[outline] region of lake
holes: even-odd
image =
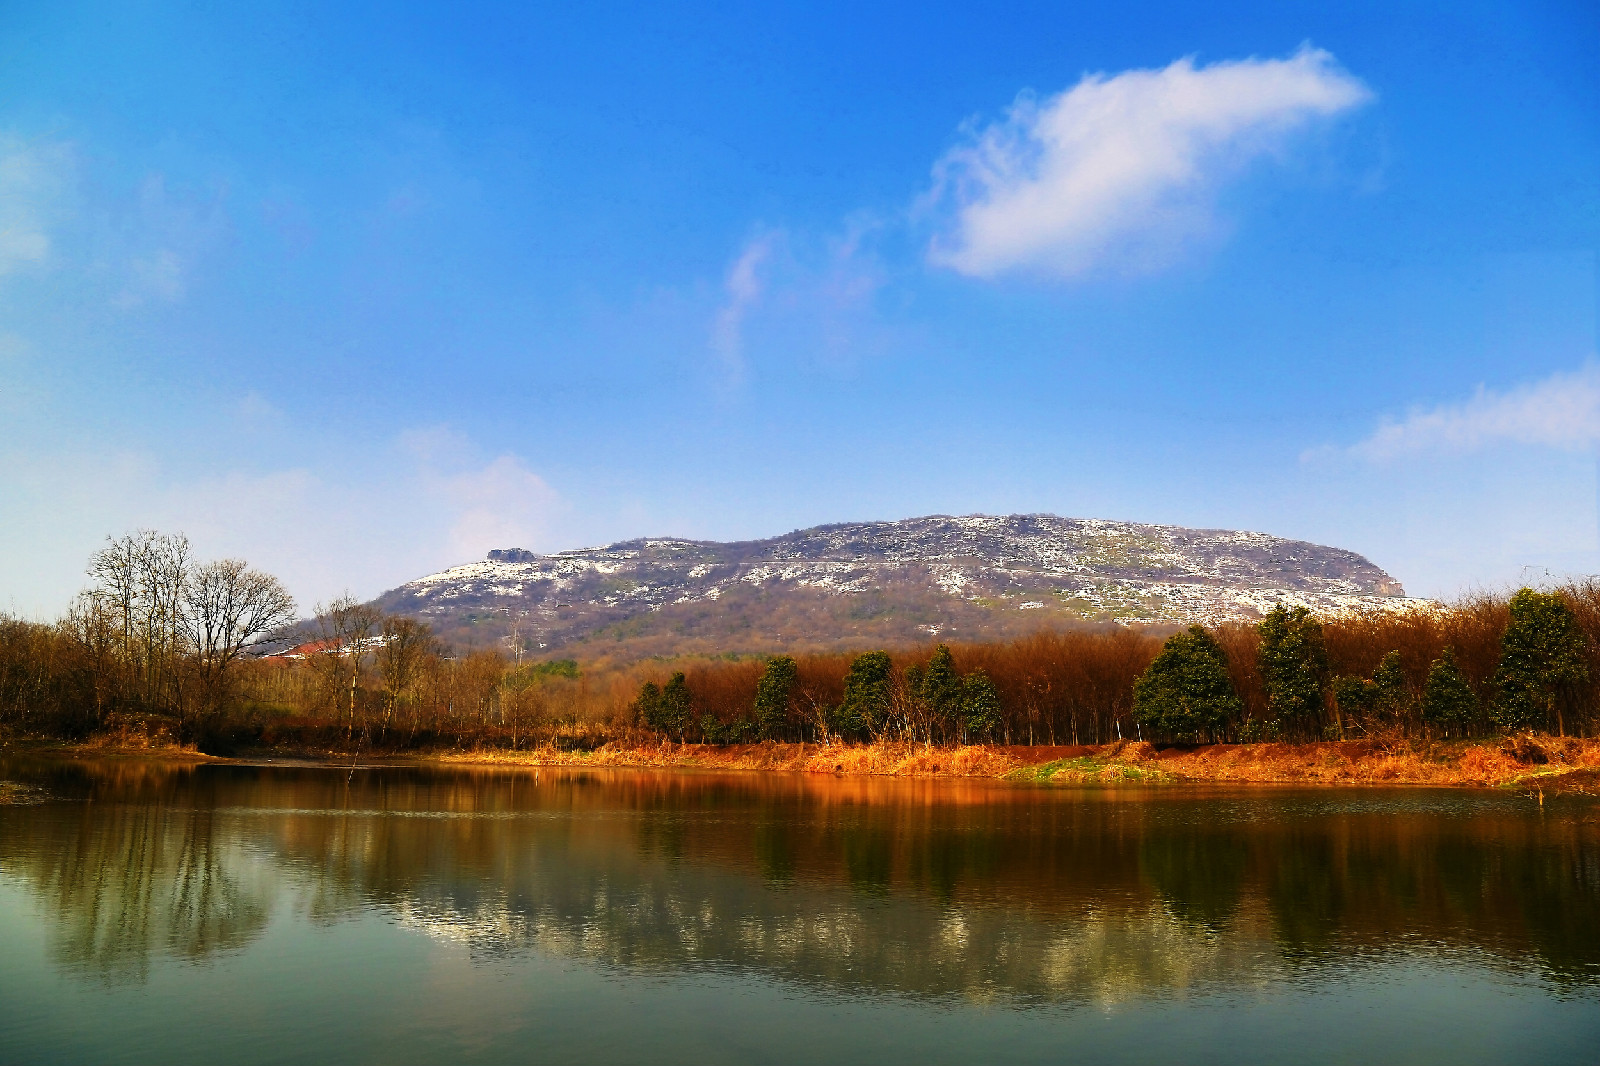
[[[208,765],[0,760],[0,778],[23,784],[0,815],[0,1061],[39,1062],[1030,1062],[1594,1062],[1600,1049],[1600,800],[1485,791],[1255,788],[1045,789],[995,783],[678,772]]]

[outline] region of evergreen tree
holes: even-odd
[[[775,656],[769,659],[758,683],[753,710],[756,730],[762,739],[776,739],[785,731],[788,721],[790,700],[797,677],[797,663],[790,656]]]
[[[1243,711],[1228,671],[1226,653],[1207,630],[1197,625],[1169,638],[1153,663],[1134,685],[1134,716],[1141,726],[1153,734],[1187,741],[1220,734],[1228,722]]]
[[[1542,593],[1523,587],[1510,600],[1510,620],[1501,642],[1501,658],[1494,677],[1499,694],[1495,715],[1502,726],[1509,729],[1547,727],[1553,718],[1557,731],[1564,735],[1563,700],[1570,687],[1589,680],[1586,658],[1587,641],[1570,607],[1558,593]]]
[[[661,697],[661,688],[653,682],[645,682],[638,696],[633,703],[632,708],[636,721],[655,732],[668,732],[662,716]]]
[[[701,715],[699,723],[702,740],[705,744],[718,745],[726,745],[743,743],[755,727],[755,723],[749,719],[740,719],[724,725],[707,711]]]
[[[1375,690],[1375,710],[1398,717],[1404,717],[1408,711],[1411,703],[1411,696],[1398,650],[1392,650],[1384,655],[1373,675],[1373,683]]]
[[[945,728],[960,728],[964,693],[962,679],[955,671],[950,649],[941,643],[936,649],[925,671],[921,672],[918,682],[919,694],[933,722]]]
[[[1315,731],[1320,724],[1328,670],[1328,660],[1320,622],[1303,606],[1288,608],[1278,605],[1257,626],[1261,639],[1258,655],[1258,664],[1267,694],[1270,713],[1280,722],[1296,722]]]
[[[874,651],[857,656],[852,662],[846,678],[844,699],[833,715],[833,727],[842,735],[861,738],[875,734],[886,721],[890,710],[892,681],[892,662],[887,651]]]
[[[684,673],[680,671],[673,674],[662,690],[659,703],[660,709],[659,715],[662,729],[682,741],[691,719],[691,698]]]
[[[1343,721],[1362,722],[1370,717],[1379,704],[1380,692],[1378,685],[1372,680],[1349,676],[1340,676],[1334,679],[1332,687],[1335,701]]]
[[[1453,649],[1447,646],[1440,657],[1431,664],[1424,691],[1421,710],[1425,721],[1446,729],[1463,728],[1475,718],[1479,709],[1479,702],[1457,663]]]
[[[967,738],[974,741],[986,739],[998,730],[1002,724],[1000,700],[994,684],[982,670],[976,670],[961,679],[959,704],[963,727]]]

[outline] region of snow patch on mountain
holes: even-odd
[[[895,595],[945,597],[988,610],[1037,612],[1041,616],[1137,623],[1207,623],[1258,617],[1278,604],[1302,605],[1320,612],[1360,609],[1405,610],[1427,602],[1407,599],[1399,583],[1364,557],[1345,550],[1248,531],[1210,530],[1036,514],[1004,516],[931,516],[900,521],[848,523],[811,528],[764,540],[724,543],[656,537],[544,555],[520,549],[495,550],[485,559],[410,581],[382,598],[392,606],[441,621],[469,614],[514,616],[554,635],[565,622],[568,636],[671,605],[718,602],[740,587],[780,596],[786,588],[843,597],[895,589]]]

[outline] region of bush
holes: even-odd
[[[788,721],[790,704],[798,673],[797,663],[790,656],[775,656],[769,660],[758,682],[753,708],[756,732],[763,739],[776,739],[782,732]]]
[[[888,652],[876,651],[857,656],[851,663],[845,682],[844,698],[832,716],[832,728],[842,736],[859,739],[874,735],[887,719],[890,710],[893,664]]]
[[[1494,676],[1499,695],[1496,707],[1496,720],[1507,730],[1553,726],[1564,736],[1563,704],[1569,688],[1588,680],[1585,637],[1570,606],[1559,593],[1540,593],[1525,587],[1515,594],[1509,604],[1510,619],[1501,641],[1501,659]]]
[[[1002,725],[1000,700],[994,685],[983,671],[974,671],[961,680],[960,699],[964,730],[968,740],[983,740],[992,736]]]
[[[1463,730],[1479,714],[1479,702],[1457,663],[1454,650],[1447,645],[1440,658],[1431,664],[1424,691],[1421,710],[1425,722],[1447,729]]]
[[[1241,715],[1243,709],[1229,674],[1226,654],[1209,632],[1199,625],[1166,640],[1161,653],[1134,685],[1134,714],[1137,721],[1154,735],[1185,741],[1222,735],[1227,723]]]
[[[1258,661],[1272,717],[1308,728],[1320,722],[1328,668],[1328,659],[1321,623],[1303,606],[1288,608],[1280,605],[1272,610],[1257,628],[1261,638]]]

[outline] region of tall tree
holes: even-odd
[[[1134,715],[1143,728],[1156,735],[1187,741],[1220,736],[1228,723],[1242,714],[1242,705],[1233,686],[1224,649],[1204,627],[1196,625],[1169,638],[1149,668],[1134,684]]]
[[[1558,734],[1564,736],[1563,703],[1569,698],[1573,687],[1589,680],[1586,658],[1587,642],[1571,608],[1559,593],[1542,593],[1523,587],[1510,599],[1509,621],[1501,642],[1501,657],[1494,677],[1499,694],[1495,717],[1508,729],[1548,726],[1553,719]]]
[[[982,670],[975,670],[961,679],[958,710],[961,720],[961,728],[967,740],[982,740],[990,738],[1002,725],[1000,699],[994,684]]]
[[[89,575],[93,583],[87,594],[101,601],[104,610],[116,619],[122,658],[129,666],[135,689],[134,698],[148,709],[182,710],[182,657],[185,651],[184,596],[191,563],[190,546],[185,536],[138,530],[112,541],[90,559]]]
[[[1372,680],[1375,690],[1375,705],[1377,709],[1396,718],[1404,718],[1410,709],[1412,701],[1411,693],[1398,650],[1392,650],[1384,655],[1374,672]]]
[[[251,569],[242,560],[226,559],[198,566],[190,573],[183,589],[183,626],[200,682],[204,713],[213,714],[219,712],[230,697],[230,681],[234,666],[252,642],[293,622],[295,608],[293,599],[275,576]]]
[[[682,742],[691,719],[692,699],[684,672],[674,672],[662,690],[660,701],[660,719],[666,731],[674,735]]]
[[[777,739],[786,729],[789,718],[790,703],[797,679],[797,663],[790,656],[775,656],[769,659],[758,682],[753,712],[757,730],[761,739]]]
[[[631,706],[635,721],[654,732],[663,733],[669,732],[662,714],[661,697],[661,687],[654,682],[647,681],[641,686],[641,690]]]
[[[431,627],[414,619],[389,614],[382,619],[379,645],[375,656],[378,675],[384,691],[383,731],[386,732],[393,719],[400,701],[410,693],[421,676],[426,658],[437,653]],[[513,720],[514,742],[516,724]]]
[[[324,698],[337,716],[345,718],[348,738],[353,734],[359,707],[359,686],[364,667],[373,650],[373,636],[381,617],[375,608],[357,601],[347,594],[327,605],[316,608],[316,646],[309,660],[322,679]]]
[[[874,651],[859,655],[852,662],[847,673],[843,700],[832,717],[835,731],[847,736],[865,737],[875,735],[886,721],[890,710],[892,691],[892,660],[886,651]]]
[[[1296,723],[1315,732],[1321,721],[1328,676],[1328,657],[1320,622],[1303,606],[1287,608],[1279,604],[1257,626],[1260,639],[1258,662],[1272,716],[1280,722]]]
[[[959,732],[963,724],[963,680],[955,669],[951,652],[948,646],[940,643],[933,654],[926,668],[920,675],[920,695],[926,710],[928,720],[926,724],[927,739],[930,743],[934,740],[933,733],[935,728],[948,732]]]
[[[1424,690],[1421,709],[1424,721],[1448,730],[1463,730],[1478,714],[1479,702],[1457,662],[1453,647],[1445,646],[1440,658],[1431,663]]]

